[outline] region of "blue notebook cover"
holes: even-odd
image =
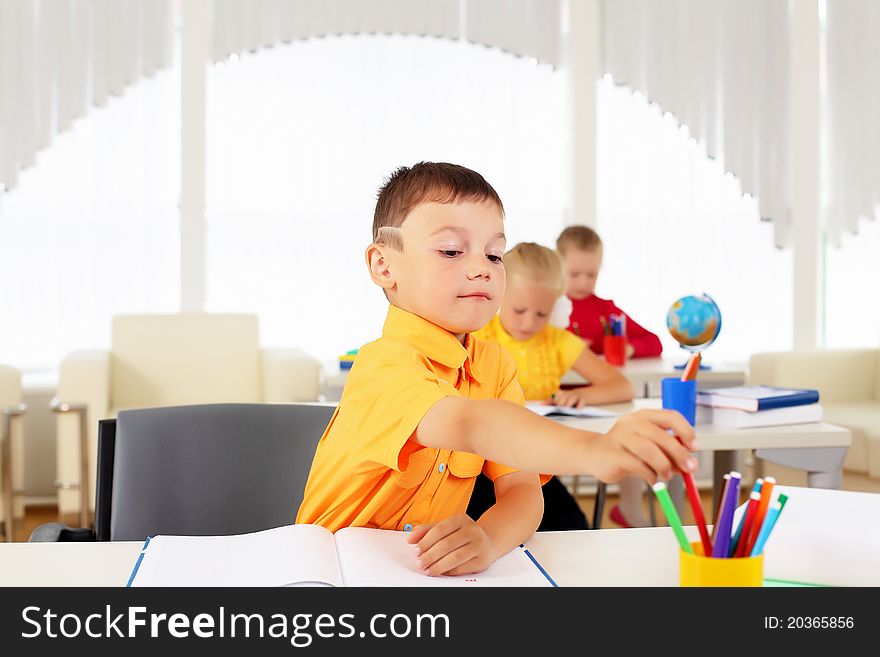
[[[814,389],[797,389],[754,385],[713,389],[697,392],[697,403],[702,405],[723,408],[731,408],[754,412],[770,409],[818,403],[820,394]]]

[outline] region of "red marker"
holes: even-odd
[[[759,533],[771,501],[773,488],[776,480],[771,476],[767,476],[764,480],[761,490],[761,498],[754,519],[752,529],[748,537],[749,539],[746,548],[746,553],[751,554]]]
[[[703,511],[701,499],[692,474],[688,472],[682,472],[682,476],[685,484],[689,501],[695,521],[699,531],[703,550],[703,554],[708,556],[712,554],[712,545],[708,531]],[[687,381],[695,379],[699,364],[701,358],[699,352],[690,357],[689,361],[682,374],[681,381]],[[684,442],[679,438],[679,442]]]
[[[733,555],[735,557],[742,557],[747,556],[747,547],[748,539],[761,498],[761,494],[757,492],[752,492],[745,512],[745,516],[742,529],[736,549]]]

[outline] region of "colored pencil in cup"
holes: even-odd
[[[747,541],[741,539],[748,536],[750,531],[759,502],[761,497],[759,492],[751,491],[750,498],[743,517],[744,521],[741,534],[732,546],[731,556],[738,557],[743,557],[748,556],[746,551]]]
[[[606,335],[611,335],[611,330],[610,332],[609,326],[605,317],[600,315],[599,320],[603,329],[603,333]]]
[[[665,483],[661,481],[653,484],[653,490],[660,503],[662,509],[667,518],[668,523],[673,530],[682,550],[690,554],[694,554],[693,550],[684,532],[680,519],[669,494]]]
[[[684,480],[689,501],[700,536],[705,556],[711,554],[712,549],[712,545],[703,511],[701,498],[696,486],[692,473],[683,471],[682,476]]]
[[[778,520],[779,515],[782,507],[778,502],[774,502],[768,510],[759,534],[753,548],[750,553],[750,556],[756,556],[761,554],[768,538]]]
[[[725,497],[730,477],[729,473],[723,474],[723,479],[721,483],[721,490],[718,496],[713,518],[713,529],[711,535],[711,541],[714,545],[717,535],[719,516],[723,501]]]
[[[780,509],[780,513],[782,509],[783,510],[788,500],[788,496],[782,493],[781,492],[778,496],[777,500],[779,503],[781,508]]]
[[[751,554],[763,524],[764,520],[772,499],[773,488],[776,482],[775,477],[769,476],[764,479],[761,491],[761,500],[757,509],[749,537],[749,541],[746,547],[746,553]]]
[[[719,558],[727,558],[728,556],[734,511],[737,503],[741,476],[740,472],[732,471],[729,478],[721,508],[715,542],[713,548],[712,556]]]
[[[744,526],[747,513],[745,511],[741,516],[737,528],[731,541],[730,552],[730,556],[734,556],[734,553],[742,543],[743,550],[745,550],[749,533],[747,529],[745,533],[745,538],[740,544],[743,534]],[[758,478],[753,485],[750,495],[750,500],[752,495],[758,493],[758,500],[760,500],[760,491],[762,486],[763,480],[762,478]],[[757,505],[754,506],[757,510]]]

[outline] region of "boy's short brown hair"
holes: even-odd
[[[579,250],[591,252],[597,250],[601,250],[603,245],[602,241],[596,231],[589,227],[584,225],[573,225],[566,228],[562,231],[557,239],[556,244],[557,251],[564,255],[567,249],[572,248]]]
[[[488,200],[497,205],[503,216],[504,212],[503,205],[496,191],[480,174],[463,166],[447,163],[420,162],[410,167],[402,166],[394,171],[379,190],[374,215],[372,230],[373,242],[379,242],[380,229],[388,227],[400,227],[409,212],[422,203],[434,202],[444,204],[464,201],[481,202]],[[401,251],[403,245],[396,239],[383,236],[383,242]]]

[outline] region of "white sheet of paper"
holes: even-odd
[[[553,405],[549,405],[538,402],[526,402],[525,407],[530,410],[540,415],[545,416],[552,414],[558,414],[576,417],[597,418],[617,417],[618,414],[599,407],[591,406],[587,406],[580,408],[565,407]]]

